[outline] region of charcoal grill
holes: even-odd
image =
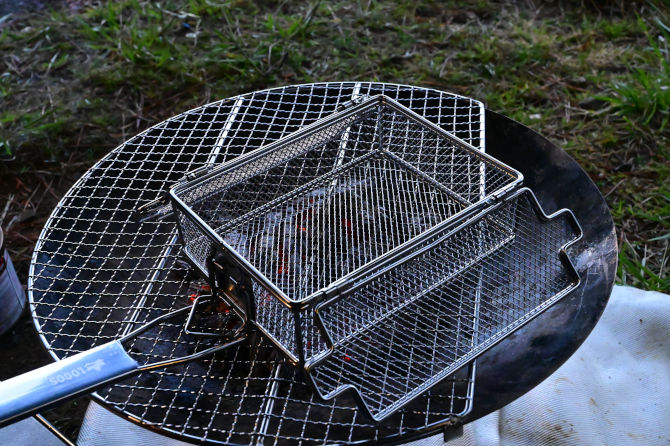
[[[121,336],[166,311],[187,306],[189,293],[202,287],[183,263],[173,224],[166,221],[134,221],[131,214],[138,204],[147,203],[194,168],[223,162],[291,133],[335,111],[343,102],[361,95],[386,94],[474,146],[483,147],[484,121],[482,104],[469,99],[440,92],[394,85],[345,83],[305,85],[258,92],[205,106],[171,119],[135,137],[103,159],[78,182],[58,206],[41,235],[32,264],[29,288],[34,319],[42,338],[55,357],[67,356]],[[162,371],[149,371],[100,392],[97,397],[132,418],[171,434],[206,442],[239,443],[297,441],[324,443],[362,441],[405,436],[415,433],[421,434],[454,421],[456,415],[468,413],[473,397],[474,363],[456,373],[380,424],[373,423],[360,412],[346,393],[326,402],[319,400],[273,350],[264,337],[205,359]],[[137,338],[131,347],[139,355],[155,361],[207,347],[209,341],[185,336],[180,324],[165,324]]]

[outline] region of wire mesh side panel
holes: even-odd
[[[484,147],[480,134],[485,120],[478,101],[433,90],[386,84],[357,84],[350,82],[285,87],[257,92],[209,104],[174,117],[130,139],[99,161],[66,195],[54,211],[38,241],[32,261],[28,287],[32,316],[45,345],[55,358],[63,358],[117,338],[137,323],[145,322],[163,312],[189,305],[188,297],[202,283],[190,277],[177,241],[174,222],[135,222],[132,215],[137,207],[162,195],[188,172],[207,164],[222,163],[280,138],[332,113],[357,90],[370,95],[382,92],[475,146]],[[280,444],[336,444],[385,438],[425,430],[457,413],[472,396],[466,392],[473,377],[466,373],[442,383],[382,424],[373,423],[346,397],[323,403],[310,392],[300,377],[276,371],[291,369],[271,351],[275,348],[261,337],[256,349],[237,347],[214,357],[164,369],[145,372],[104,389],[97,395],[107,406],[137,422],[197,443]],[[143,353],[154,360],[169,359],[176,353],[200,349],[175,326],[146,333],[146,337],[132,348],[136,355]]]
[[[464,271],[514,238],[514,232],[508,221],[503,221],[490,217],[485,217],[458,230],[452,236],[448,231],[442,231],[414,246],[405,256],[413,256],[408,260],[402,260],[354,280],[354,284],[362,288],[323,306],[318,311],[324,326],[333,344],[339,344],[363,331],[373,329],[377,323],[383,324],[386,319],[404,311],[410,311],[412,305],[424,299],[439,306],[442,299],[446,300],[442,314],[453,312],[456,316],[447,318],[457,321],[462,332],[452,338],[465,349],[471,344],[476,314],[473,306],[462,307],[457,299],[448,299],[440,293],[444,284]]]
[[[256,280],[252,280],[253,297],[255,306],[255,324],[276,344],[287,352],[292,360],[299,361],[299,356],[298,343],[296,327],[296,318],[294,312],[285,305],[269,292],[265,286]]]
[[[580,280],[562,257],[561,248],[580,237],[578,226],[571,214],[562,214],[546,222],[530,191],[526,189],[491,212],[450,234],[432,248],[398,267],[390,269],[352,294],[320,309],[321,319],[334,341],[332,353],[312,368],[310,375],[320,393],[329,398],[351,386],[355,389],[375,418],[383,418],[478,355],[577,286]],[[367,313],[377,314],[378,318],[371,321]]]

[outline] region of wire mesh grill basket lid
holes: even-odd
[[[419,241],[407,249],[396,263],[379,266],[358,281],[354,280],[338,297],[317,306],[318,321],[328,335],[330,350],[307,364],[308,376],[322,398],[331,398],[347,389],[353,389],[358,400],[374,419],[382,419],[413,399],[520,327],[578,286],[579,277],[566,253],[566,248],[581,237],[581,228],[571,212],[564,209],[547,218],[529,189],[521,189],[517,193],[456,228],[448,227]]]
[[[249,274],[247,282],[236,277],[236,294],[248,295],[246,306],[258,326],[295,361],[303,361],[326,348],[312,324],[312,306],[334,282],[345,279],[372,261],[388,256],[415,237],[476,211],[491,197],[500,196],[520,183],[522,175],[440,129],[389,98],[380,95],[316,123],[274,143],[173,188],[171,194],[186,254],[205,277],[214,280],[207,263],[218,251]],[[299,322],[295,322],[291,310],[298,311]]]

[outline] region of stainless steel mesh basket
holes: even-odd
[[[384,418],[519,326],[523,320],[576,286],[575,272],[559,261],[560,248],[540,237],[535,245],[516,246],[533,222],[533,213],[518,214],[515,208],[519,195],[509,198],[523,181],[520,173],[463,142],[385,96],[376,96],[317,122],[271,144],[174,186],[170,194],[186,256],[220,293],[294,362],[303,365],[318,394],[328,399],[349,387],[356,388],[359,401],[374,419]],[[546,293],[531,293],[539,277],[524,277],[523,286],[503,275],[490,273],[510,245],[517,249],[533,247],[547,260],[555,247],[554,260],[563,266],[547,277]],[[496,288],[483,288],[489,279],[511,288],[517,318],[509,323],[506,315],[497,326],[484,325],[483,303],[492,306],[501,298]],[[572,238],[552,233],[563,247]],[[440,326],[425,326],[429,319]],[[499,315],[507,309],[490,310]]]
[[[463,218],[481,208],[489,197],[500,196],[522,181],[519,173],[457,139],[385,96],[377,96],[316,123],[274,143],[223,165],[202,176],[172,188],[171,194],[186,254],[205,277],[216,281],[207,262],[213,259],[227,266],[235,265],[244,272],[235,276],[236,301],[252,318],[297,362],[303,353],[297,346],[301,342],[308,353],[316,346],[297,338],[290,309],[307,308],[325,294],[322,290],[372,261],[385,255],[417,236],[455,218]],[[217,283],[217,289],[230,288],[231,284]]]

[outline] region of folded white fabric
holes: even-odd
[[[648,292],[629,287],[616,286],[602,317],[592,333],[574,355],[550,377],[528,393],[500,410],[465,426],[463,436],[445,444],[449,446],[483,445],[492,446],[635,445],[670,445],[670,296],[655,292]],[[164,444],[181,445],[185,443],[163,437],[129,423],[92,402],[79,435],[78,445],[104,445],[122,443],[128,445]],[[444,445],[442,434],[410,444],[414,446]]]
[[[552,446],[577,445],[670,445],[670,296],[656,292],[648,292],[629,287],[615,286],[609,302],[601,319],[585,342],[570,359],[551,376],[531,391],[500,410],[465,426],[463,437],[445,443],[449,446],[482,445],[500,446],[515,445]],[[439,436],[425,441],[437,441]]]

